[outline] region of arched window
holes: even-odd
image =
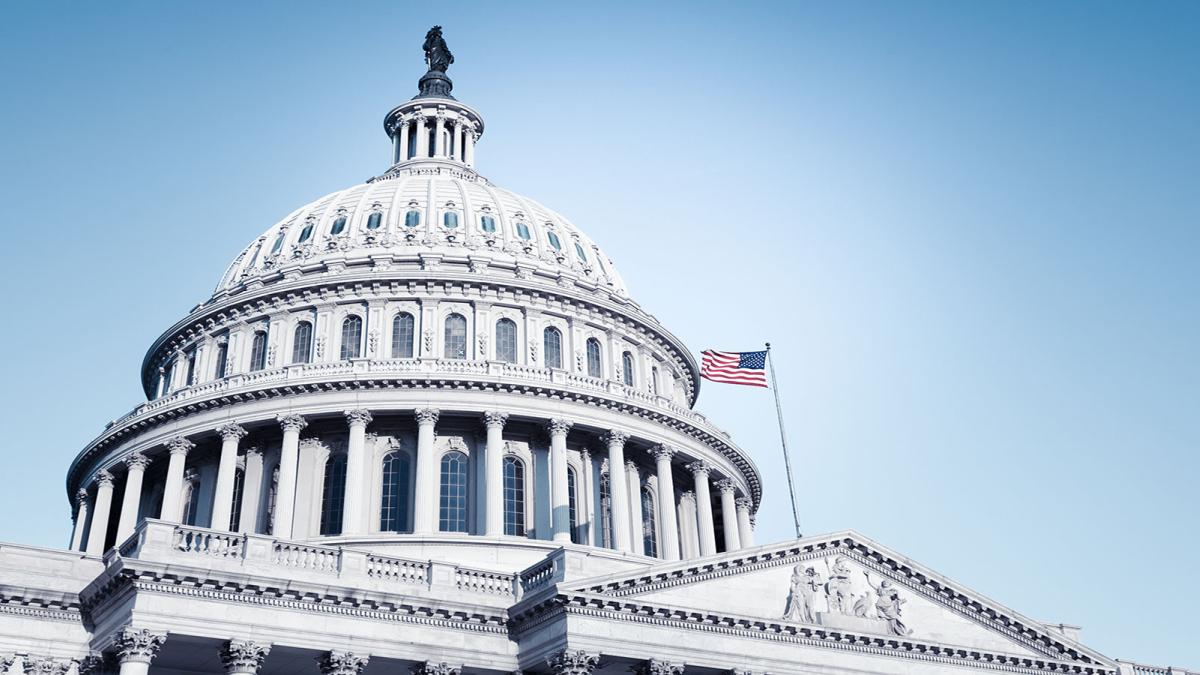
[[[522,239],[527,240],[531,240],[531,234],[527,224],[523,222],[517,222],[516,227],[517,235]]]
[[[503,458],[503,499],[504,531],[505,535],[520,536],[525,536],[525,467],[519,458],[510,455]]]
[[[562,369],[562,333],[555,327],[547,327],[544,331],[544,359],[545,367]]]
[[[270,255],[274,255],[280,252],[282,248],[284,240],[286,236],[286,231],[281,231],[277,236],[274,242],[270,251]]]
[[[443,224],[445,228],[450,229],[458,228],[458,214],[453,211],[445,211],[443,218]]]
[[[301,321],[296,326],[294,330],[292,353],[292,363],[297,364],[311,362],[312,354],[312,324],[307,321]]]
[[[548,231],[547,235],[549,242],[554,249],[561,252],[561,243],[557,235],[553,231]]]
[[[347,219],[345,216],[338,216],[333,222],[331,226],[330,233],[332,235],[340,235],[345,230]]]
[[[262,370],[266,366],[267,346],[267,335],[265,331],[256,331],[253,338],[251,356],[250,370],[255,371]]]
[[[192,386],[195,382],[195,368],[197,355],[196,350],[193,349],[186,353],[186,373],[185,386]]]
[[[648,486],[643,486],[641,491],[642,527],[643,551],[645,556],[657,557],[656,521],[655,498]]]
[[[601,347],[600,342],[594,338],[589,338],[586,343],[587,357],[587,371],[589,376],[596,378],[602,377],[602,370]]]
[[[361,357],[362,319],[356,315],[349,315],[342,321],[340,356],[340,360],[349,360]]]
[[[407,532],[409,517],[409,491],[411,468],[411,463],[406,453],[394,451],[384,457],[382,465],[382,490],[380,530],[384,532]]]
[[[650,383],[651,393],[655,395],[659,394],[659,384],[658,380],[659,376],[659,371],[657,366],[652,366],[651,371]]]
[[[443,456],[440,463],[440,495],[439,530],[445,532],[467,532],[467,495],[468,457],[461,452],[451,451]]]
[[[414,358],[414,342],[415,320],[412,314],[405,312],[400,312],[393,317],[392,328],[391,357],[395,359],[404,358]]]
[[[517,363],[517,324],[510,319],[502,318],[496,323],[495,332],[495,347],[497,360],[509,363]]]
[[[382,213],[377,211],[371,213],[368,218],[366,226],[368,230],[376,230],[380,228],[382,223]]]
[[[575,250],[578,258],[581,263],[587,263],[587,257],[585,251],[581,245],[577,241],[574,245]]]
[[[421,217],[420,211],[416,210],[409,210],[406,214],[404,223],[405,227],[412,228],[418,227],[420,225]]]
[[[215,375],[215,379],[221,379],[225,377],[226,373],[228,357],[228,341],[219,343],[217,347]]]
[[[200,490],[200,482],[199,477],[193,470],[189,470],[185,476],[183,488],[184,492],[182,501],[184,508],[182,521],[184,525],[196,526],[199,508]]]
[[[569,525],[570,536],[573,543],[580,543],[578,539],[578,523],[577,500],[576,492],[577,488],[577,481],[575,469],[572,467],[568,467],[567,475],[568,491]]]
[[[496,230],[495,220],[493,216],[487,215],[482,215],[480,219],[480,224],[482,231],[490,233],[495,232]]]
[[[315,223],[312,221],[308,221],[302,229],[298,239],[298,243],[302,243],[310,239],[312,234]]]
[[[467,359],[467,319],[459,314],[455,313],[450,315],[445,319],[444,334],[444,359]]]
[[[325,464],[321,506],[320,535],[335,536],[341,534],[345,493],[346,469],[346,454],[339,453],[330,456]]]
[[[629,352],[624,352],[622,356],[622,377],[623,383],[627,386],[634,386],[634,360],[632,354]]]
[[[240,468],[235,470],[233,488],[232,506],[229,525],[229,531],[234,532],[239,531],[239,527],[241,515],[244,489],[244,470]]]

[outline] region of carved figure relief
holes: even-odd
[[[837,556],[830,565],[828,558],[824,562],[830,578],[824,579],[815,566],[798,565],[793,568],[782,620],[884,632],[899,636],[909,636],[912,632],[902,619],[902,607],[907,601],[900,597],[900,591],[890,580],[882,579],[876,584],[869,572],[861,571],[866,582],[858,581],[862,593],[855,593],[854,570],[847,556]]]
[[[788,620],[802,621],[808,623],[815,623],[816,619],[815,601],[818,594],[822,592],[824,587],[824,581],[820,574],[812,566],[802,569],[802,565],[798,565],[794,568],[791,580],[790,589],[783,619]]]
[[[826,586],[829,608],[830,612],[835,612],[843,614],[851,614],[852,584],[850,578],[852,571],[845,557],[838,555],[829,571],[830,576]]]

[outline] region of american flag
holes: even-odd
[[[767,387],[765,371],[767,351],[739,352],[725,352],[706,349],[703,353],[701,376],[711,381],[751,386]]]

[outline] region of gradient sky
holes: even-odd
[[[693,349],[749,350],[773,342],[797,473],[805,533],[854,529],[1034,619],[1082,625],[1084,642],[1109,656],[1199,668],[1200,536],[1200,3],[1002,2],[524,5],[457,3],[11,3],[0,20],[0,198],[7,255],[0,277],[10,297],[0,351],[8,355],[0,398],[6,480],[0,495],[0,540],[64,547],[71,527],[63,480],[68,462],[104,425],[141,401],[137,367],[150,341],[207,296],[237,251],[293,208],[386,170],[390,149],[380,123],[387,110],[415,94],[425,29],[440,22],[457,60],[451,70],[456,96],[481,111],[487,123],[476,164],[489,179],[565,213],[611,254],[637,299]],[[697,405],[753,455],[766,480],[758,541],[787,539],[791,526],[771,393],[706,382]]]

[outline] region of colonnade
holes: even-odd
[[[465,117],[451,116],[441,112],[430,115],[420,112],[401,117],[393,134],[393,163],[419,158],[431,157],[456,159],[468,166],[474,166],[474,145],[479,135],[475,123]],[[433,148],[429,143],[431,129],[433,133]]]
[[[607,456],[610,547],[629,553],[643,554],[642,516],[656,517],[658,556],[669,561],[718,553],[712,502],[713,468],[703,460],[691,460],[684,465],[692,480],[676,501],[675,468],[687,459],[677,449],[662,443],[643,448],[629,444],[630,433],[613,429],[598,435]],[[249,432],[236,422],[227,422],[214,430],[221,440],[217,466],[210,529],[255,532],[264,466],[261,448],[240,449]],[[366,409],[344,411],[348,429],[346,448],[346,483],[341,512],[341,536],[363,535],[371,531],[369,491],[362,488],[367,484],[370,464],[365,439],[374,415]],[[434,534],[439,530],[439,458],[435,443],[441,411],[431,408],[413,410],[417,428],[412,520],[414,534]],[[303,415],[288,413],[276,417],[282,436],[270,532],[279,539],[293,539],[302,431],[310,424]],[[504,430],[510,415],[494,409],[480,415],[486,438],[483,447],[483,535],[494,537],[504,535],[503,458],[506,452]],[[570,419],[552,418],[544,424],[549,440],[549,510],[553,542],[572,542],[571,502],[567,438],[574,425]],[[107,469],[96,473],[94,496],[80,489],[72,547],[94,555],[103,555],[113,503],[114,477]],[[729,476],[714,482],[720,498],[724,551],[753,545],[750,498],[738,495],[737,483]],[[169,522],[182,522],[185,506],[183,502],[186,457],[197,445],[181,435],[165,443],[168,458],[160,518]],[[116,527],[115,544],[120,544],[136,530],[145,471],[152,460],[140,451],[125,457],[126,482]],[[646,453],[646,464],[653,466],[657,487],[656,514],[641,514],[639,463],[626,453]],[[244,459],[240,517],[232,522],[238,502],[234,487],[240,454]],[[583,485],[589,494],[593,480],[591,455],[585,448]],[[84,528],[90,514],[90,526],[84,542]]]

